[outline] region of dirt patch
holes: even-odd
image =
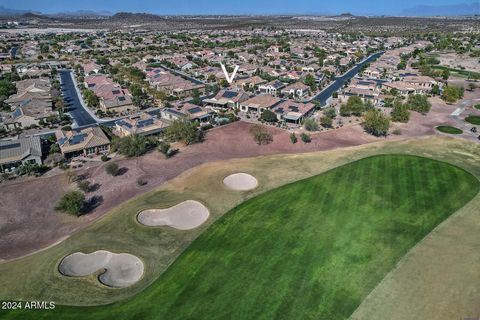
[[[257,179],[251,175],[250,175],[246,173],[236,173],[228,176],[223,180],[223,183],[229,188],[236,191],[246,191],[254,189],[257,187],[258,183]]]
[[[92,253],[86,254],[79,252],[74,253],[64,258],[58,268],[63,275],[77,277],[87,276],[95,273],[101,270],[105,270],[99,277],[99,281],[107,286],[119,288],[129,286],[135,283],[142,277],[144,268],[142,261],[137,257],[133,255],[125,253],[118,254],[103,250],[99,250]]]
[[[137,219],[141,224],[149,226],[169,226],[181,230],[188,230],[196,228],[205,222],[209,216],[209,210],[200,202],[192,200],[187,200],[172,207],[164,209],[150,209],[142,211],[138,214]]]

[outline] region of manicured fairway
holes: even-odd
[[[455,127],[449,126],[439,126],[438,125],[437,130],[444,133],[453,134],[461,134],[464,132],[460,129]]]
[[[477,116],[471,115],[465,118],[466,123],[467,122],[475,125],[480,125],[480,116]]]
[[[369,293],[395,265],[404,254],[436,226],[474,197],[479,192],[479,181],[468,172],[443,162],[413,156],[395,155],[383,155],[360,160],[319,175],[272,190],[252,199],[233,209],[201,235],[174,263],[167,271],[146,290],[129,300],[105,306],[83,308],[58,306],[52,311],[11,311],[4,319],[246,319],[346,319]]]

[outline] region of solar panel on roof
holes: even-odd
[[[291,111],[295,112],[298,112],[299,110],[297,106],[290,106],[288,107]]]
[[[59,139],[58,142],[59,145],[63,145],[67,139],[66,137],[63,137]]]
[[[19,143],[11,143],[13,144],[1,145],[0,146],[0,150],[6,150],[20,147],[21,144]]]
[[[117,98],[119,99],[117,100],[121,101],[125,101],[126,100],[125,97],[122,96]]]
[[[70,140],[70,144],[73,145],[78,144],[84,141],[84,140],[86,136],[86,134],[79,134],[72,136],[72,138]]]
[[[137,123],[137,127],[140,128],[148,126],[153,124],[154,122],[154,120],[152,119],[145,119],[147,120],[142,120]]]
[[[233,91],[225,91],[222,96],[222,97],[227,98],[232,98],[238,95],[238,93]]]
[[[112,90],[112,93],[115,94],[120,94],[120,91],[118,90]]]
[[[17,108],[13,113],[13,117],[16,118],[22,115],[22,112],[20,108]]]
[[[194,107],[189,109],[188,108],[188,112],[192,114],[202,112],[202,109],[199,107]]]

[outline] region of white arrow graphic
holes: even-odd
[[[239,67],[240,66],[236,65],[234,70],[231,76],[230,77],[225,67],[222,63],[220,63],[221,65],[222,71],[224,72],[226,79],[229,84],[231,84],[235,76],[237,71],[238,71]]]

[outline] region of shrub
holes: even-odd
[[[113,176],[116,176],[119,172],[119,165],[113,162],[106,165],[105,169],[107,173]]]
[[[171,157],[178,152],[178,149],[171,149],[171,145],[169,143],[165,142],[161,142],[158,147],[159,151],[164,154],[166,158],[170,158]]]
[[[77,185],[81,191],[85,192],[89,192],[89,191],[91,187],[90,182],[85,180],[81,181],[79,181],[78,180]]]
[[[104,155],[101,156],[101,161],[105,162],[109,160],[109,157],[108,156],[104,154]]]
[[[333,123],[333,119],[327,116],[324,116],[320,118],[320,123],[323,127],[327,128],[331,128]]]
[[[442,95],[442,99],[447,102],[449,103],[453,103],[462,98],[464,93],[464,89],[463,87],[451,86],[446,86],[443,91]]]
[[[406,123],[409,121],[410,113],[406,104],[402,104],[401,102],[395,102],[391,114],[390,114],[392,121],[397,122],[401,122]]]
[[[165,137],[170,141],[182,141],[187,145],[202,141],[203,136],[197,132],[196,124],[187,119],[178,119],[173,122],[165,131]]]
[[[261,125],[255,125],[250,128],[250,132],[253,136],[255,142],[259,145],[263,145],[271,143],[273,141],[273,137],[271,133],[265,128]]]
[[[331,107],[327,108],[323,111],[324,116],[334,119],[336,116],[336,112],[335,108]]]
[[[259,118],[267,122],[275,122],[277,121],[277,117],[275,113],[267,109],[268,110],[264,110]]]
[[[311,141],[311,139],[310,135],[304,132],[301,135],[301,140],[305,143],[310,143]]]
[[[85,197],[83,193],[79,191],[70,191],[63,196],[59,201],[55,207],[55,210],[63,212],[69,214],[73,215],[80,216],[85,202]]]
[[[140,135],[135,134],[125,137],[119,138],[115,138],[112,142],[112,150],[115,150],[120,153],[128,157],[133,157],[142,155],[147,152],[150,146],[149,140],[145,137]]]
[[[297,143],[298,140],[295,133],[291,133],[290,135],[290,139],[293,144]]]
[[[376,136],[382,136],[387,134],[390,124],[390,119],[380,111],[376,109],[371,110],[367,111],[364,117],[364,129],[368,132]]]
[[[407,102],[408,108],[408,109],[421,113],[425,115],[426,114],[430,111],[431,107],[431,103],[429,102],[427,97],[423,95],[416,94],[414,95],[410,95]]]
[[[315,120],[314,118],[309,118],[304,121],[304,126],[307,131],[317,131],[319,129],[318,124]]]

